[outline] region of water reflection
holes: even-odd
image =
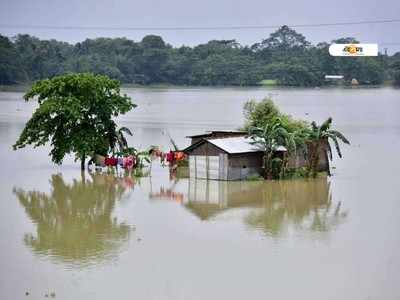
[[[160,186],[158,191],[154,192],[153,189],[151,182],[151,178],[150,181],[150,188],[149,199],[156,200],[166,200],[182,204],[184,201],[185,195],[186,194],[178,190],[177,186],[180,182],[180,180],[175,177],[174,179],[170,180],[170,187]]]
[[[326,178],[312,180],[302,180],[255,182],[227,182],[196,180],[189,180],[189,186],[188,197],[184,197],[183,205],[202,220],[209,220],[221,213],[236,208],[247,209],[243,221],[250,229],[260,230],[266,234],[273,236],[280,236],[292,230],[310,232],[327,232],[333,230],[346,219],[347,213],[341,207],[341,202],[333,202],[332,197],[330,183]],[[177,192],[168,191],[170,195],[176,196]]]
[[[51,192],[48,194],[36,191],[27,191],[15,187],[13,191],[20,203],[25,209],[27,215],[37,227],[36,234],[29,233],[25,235],[24,242],[34,253],[51,257],[60,262],[81,266],[100,263],[113,258],[118,254],[123,243],[129,238],[132,227],[124,223],[118,222],[117,218],[112,216],[116,201],[122,200],[133,187],[132,177],[121,178],[104,174],[91,174],[89,178],[74,179],[71,184],[66,183],[61,175],[57,174],[52,176],[50,180]]]
[[[263,231],[267,234],[277,236],[294,229],[297,231],[314,232],[327,232],[335,229],[341,223],[346,219],[348,213],[341,210],[341,202],[333,203],[330,187],[330,183],[325,179],[318,179],[320,180],[275,182],[262,186],[259,190],[259,196],[260,208],[252,211],[246,216],[245,221],[249,226]]]

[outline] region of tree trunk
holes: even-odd
[[[85,178],[86,180],[85,176],[85,172],[83,171],[81,171],[81,181],[84,186],[86,182],[86,181]]]
[[[284,179],[286,174],[288,163],[288,157],[287,153],[284,153],[283,156],[282,164],[281,168],[280,177],[282,179]]]
[[[271,155],[272,157],[271,153],[267,152],[265,153],[264,168],[264,179],[271,179],[271,167],[270,165]]]
[[[87,156],[83,155],[82,154],[81,161],[81,171],[84,171],[85,169],[85,157]]]
[[[317,169],[319,160],[319,142],[317,141],[315,142],[311,142],[309,146],[308,169],[307,171],[308,175],[309,176],[316,177],[317,173]]]
[[[315,178],[317,175],[317,171],[319,160],[319,142],[317,142],[317,143],[314,150],[314,155],[312,163],[312,176]]]

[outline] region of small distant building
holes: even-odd
[[[325,80],[327,83],[334,84],[344,84],[344,76],[342,75],[325,75]]]
[[[190,178],[208,179],[217,180],[243,180],[249,177],[261,175],[264,173],[263,166],[264,151],[261,147],[250,143],[252,140],[248,138],[246,132],[241,132],[214,131],[201,135],[190,136],[192,139],[191,145],[183,150],[189,157],[189,174]],[[289,157],[288,164],[289,168],[299,168],[307,166],[307,161],[302,153],[298,152],[297,156]],[[320,161],[318,169],[321,171],[327,170],[329,166],[328,158],[325,150],[321,149]],[[274,157],[278,157],[283,158],[287,151],[286,147],[280,146],[275,150]]]
[[[344,78],[344,76],[342,75],[325,75],[325,79],[328,80],[343,80]]]

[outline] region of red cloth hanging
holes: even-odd
[[[173,162],[175,160],[175,156],[173,151],[170,151],[170,152],[166,154],[166,160],[169,162]]]
[[[106,166],[117,166],[118,162],[118,159],[114,157],[106,157],[105,160],[105,162],[104,162]]]

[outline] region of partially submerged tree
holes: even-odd
[[[110,137],[114,136],[116,125],[112,118],[125,113],[136,106],[127,95],[120,95],[120,83],[105,76],[82,73],[80,74],[70,74],[36,82],[23,98],[27,101],[37,97],[39,105],[31,118],[27,123],[18,140],[13,146],[14,150],[30,145],[35,147],[42,146],[49,142],[51,146],[50,155],[54,163],[61,164],[65,156],[69,154],[75,154],[75,160],[81,160],[81,167],[83,171],[86,157],[101,152],[107,152],[111,145]]]
[[[332,118],[329,118],[319,126],[314,122],[311,123],[311,129],[307,136],[308,165],[308,173],[314,177],[316,176],[318,169],[318,165],[320,160],[321,148],[324,150],[323,152],[326,157],[328,165],[328,173],[330,176],[329,160],[332,160],[332,149],[330,143],[332,141],[339,157],[342,157],[339,141],[341,141],[346,144],[350,144],[349,140],[341,133],[339,131],[331,129],[332,122]]]

